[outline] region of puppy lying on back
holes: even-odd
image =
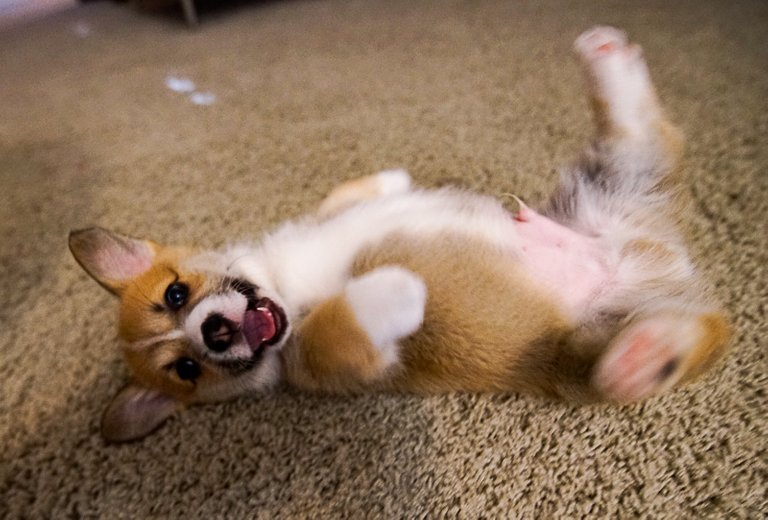
[[[196,251],[137,240],[94,227],[70,233],[70,250],[86,271],[120,299],[119,338],[134,380],[109,405],[101,422],[104,437],[120,442],[148,434],[181,405],[227,399],[271,387],[283,379],[302,389],[332,392],[375,390],[432,393],[454,391],[515,391],[580,400],[637,401],[697,376],[722,354],[727,338],[726,322],[697,275],[676,226],[680,205],[677,163],[682,141],[660,109],[640,49],[614,28],[597,27],[580,36],[574,45],[585,69],[597,126],[596,138],[577,165],[568,170],[546,208],[539,213],[522,205],[514,216],[492,198],[455,190],[412,190],[405,171],[387,171],[340,186],[323,202],[318,215],[285,224],[252,245],[235,245],[219,251]]]

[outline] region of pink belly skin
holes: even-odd
[[[523,206],[514,217],[524,264],[535,281],[552,294],[561,305],[568,316],[575,319],[603,293],[611,281],[613,271],[610,266],[608,251],[601,243],[599,238],[586,236],[563,226]]]

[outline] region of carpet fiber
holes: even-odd
[[[767,512],[766,338],[768,183],[768,4],[756,1],[605,2],[417,1],[238,2],[203,16],[201,28],[191,32],[173,17],[112,3],[92,4],[0,33],[0,290],[3,304],[0,310],[0,517],[362,518],[429,517],[610,518],[757,518]],[[217,246],[230,237],[250,237],[281,220],[311,210],[335,183],[385,168],[407,167],[422,186],[455,184],[489,194],[518,193],[531,203],[541,202],[556,182],[556,168],[575,155],[592,130],[571,43],[578,33],[596,23],[619,25],[644,46],[663,101],[689,138],[687,161],[695,207],[688,219],[692,252],[731,313],[735,331],[732,354],[702,381],[639,405],[576,407],[509,395],[321,397],[291,391],[188,410],[143,441],[119,446],[105,445],[98,432],[99,414],[127,377],[115,345],[115,302],[77,267],[65,247],[68,230],[95,224],[162,241]],[[192,80],[199,98],[166,87],[168,77]]]

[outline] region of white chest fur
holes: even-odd
[[[515,218],[494,198],[447,189],[435,191],[419,191],[379,198],[356,205],[329,219],[320,221],[312,218],[287,223],[265,237],[238,265],[240,272],[257,282],[266,276],[289,309],[299,312],[341,291],[349,278],[352,264],[362,250],[380,242],[393,233],[429,238],[442,234],[465,236],[473,242],[481,240],[520,260],[536,283],[552,295],[567,316],[576,317],[607,288],[615,270],[610,253],[599,240],[573,232],[526,208]],[[258,261],[249,262],[248,257]]]

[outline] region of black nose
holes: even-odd
[[[237,326],[231,321],[219,314],[212,314],[205,319],[201,326],[202,337],[206,346],[210,349],[216,352],[222,352],[228,349],[233,342],[234,337],[237,331]]]

